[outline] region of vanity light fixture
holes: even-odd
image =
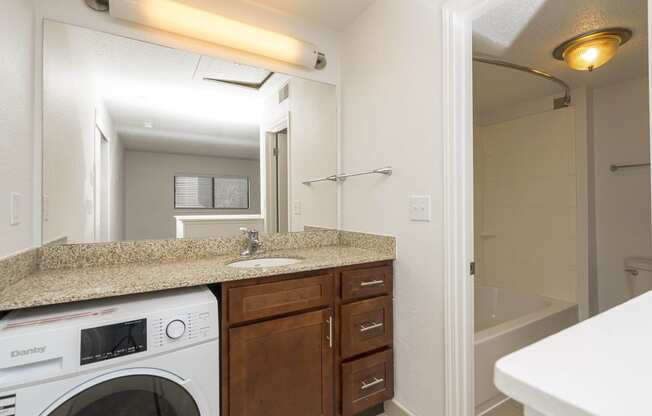
[[[632,31],[625,28],[610,28],[596,30],[584,33],[566,41],[553,50],[553,55],[556,59],[565,61],[567,65],[573,69],[583,71],[592,71],[602,66],[611,60],[615,56],[618,51],[619,47],[631,39],[632,35]]]
[[[282,34],[240,22],[172,0],[86,0],[89,5],[100,2],[108,5],[108,12],[113,17],[208,42],[222,45],[227,47],[309,68],[321,70],[326,66],[327,62],[325,55],[313,44]]]

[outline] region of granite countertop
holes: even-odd
[[[148,263],[102,264],[93,266],[37,269],[19,279],[0,288],[0,311],[109,297],[184,287],[218,283],[300,272],[391,260],[395,257],[393,250],[376,250],[373,245],[361,245],[357,247],[346,244],[337,244],[313,247],[297,247],[269,250],[256,257],[297,257],[304,260],[294,264],[278,267],[256,268],[235,268],[227,264],[244,258],[231,253],[199,259],[163,261]]]

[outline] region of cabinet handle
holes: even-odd
[[[364,324],[364,323],[360,325],[360,332],[367,332],[367,331],[382,327],[384,326],[384,322],[371,322]]]
[[[329,327],[328,334],[327,338],[329,343],[329,348],[333,349],[333,318],[334,317],[330,316],[327,321]]]
[[[381,378],[373,377],[373,380],[369,382],[363,381],[361,383],[361,389],[364,390],[365,390],[374,386],[380,384],[384,382],[384,378]]]
[[[371,281],[364,281],[360,283],[361,288],[362,287],[375,286],[384,284],[384,280],[375,280]]]

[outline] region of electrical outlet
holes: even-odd
[[[10,225],[14,226],[20,224],[20,210],[21,194],[13,192],[10,195]]]
[[[302,206],[301,201],[297,200],[298,201],[294,201],[293,206],[293,214],[296,215],[301,215],[302,211]]]
[[[421,196],[410,196],[410,220],[420,222],[431,222],[431,195],[423,195]]]

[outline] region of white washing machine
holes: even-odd
[[[218,305],[215,296],[205,287],[198,287],[65,305],[52,306],[11,312],[0,321],[0,416],[219,416],[219,332]]]

